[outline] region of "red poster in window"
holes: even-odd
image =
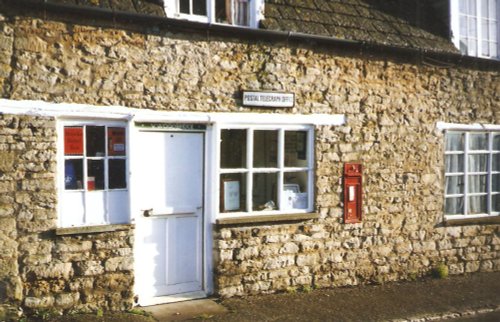
[[[64,150],[65,155],[83,155],[83,127],[64,127]]]
[[[125,155],[125,128],[121,127],[109,127],[108,130],[108,154],[111,156],[120,156]]]

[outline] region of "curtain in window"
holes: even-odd
[[[248,26],[249,24],[248,18],[249,6],[248,7],[249,0],[233,0],[233,20],[235,25]]]

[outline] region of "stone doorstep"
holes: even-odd
[[[227,313],[227,309],[223,306],[210,299],[198,299],[186,301],[143,307],[142,308],[143,310],[152,314],[157,321],[180,321],[197,318],[202,318],[207,319],[213,315]]]
[[[448,312],[436,314],[432,314],[398,319],[388,320],[391,322],[419,322],[436,321],[449,320],[461,318],[471,318],[480,315],[495,312],[500,312],[500,304],[494,307],[489,306],[481,308],[469,309],[459,312]]]

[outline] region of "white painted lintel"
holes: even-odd
[[[477,123],[467,124],[451,123],[441,122],[437,122],[435,127],[439,130],[459,130],[470,131],[479,130],[477,131],[484,130],[500,130],[500,124],[483,124]]]
[[[227,124],[241,123],[250,124],[299,124],[322,125],[342,125],[346,122],[344,114],[297,114],[263,113],[229,112],[222,113],[216,112],[194,112],[172,111],[160,111],[123,107],[125,106],[98,106],[85,104],[63,103],[53,103],[41,101],[0,99],[0,113],[11,114],[54,117],[59,119],[72,118],[83,118],[117,120],[131,120],[139,122],[165,122],[180,123],[184,122],[212,124],[214,123]]]

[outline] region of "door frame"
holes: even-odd
[[[203,134],[203,167],[202,192],[203,210],[201,216],[202,226],[201,237],[202,243],[201,248],[202,292],[185,293],[176,295],[163,296],[140,300],[141,292],[140,285],[134,284],[134,294],[136,297],[136,301],[142,305],[153,305],[172,302],[183,301],[192,299],[205,297],[213,293],[213,273],[212,246],[213,242],[212,223],[214,222],[213,215],[213,200],[210,196],[216,193],[211,185],[207,184],[211,181],[214,165],[213,161],[214,155],[213,147],[214,137],[214,130],[212,126],[205,123],[158,121],[146,122],[155,124],[155,128],[144,128],[137,125],[132,119],[129,123],[129,131],[130,171],[129,175],[130,189],[130,209],[131,223],[136,224],[136,218],[141,215],[139,203],[140,193],[137,179],[134,175],[140,166],[140,159],[136,152],[137,143],[137,137],[147,132],[171,132],[194,133]],[[137,255],[140,250],[136,241],[134,248],[134,277],[141,273],[138,267]],[[200,124],[206,127],[205,129],[183,129],[183,124]],[[167,125],[179,125],[179,128],[173,129]],[[163,123],[166,128],[161,128]]]

